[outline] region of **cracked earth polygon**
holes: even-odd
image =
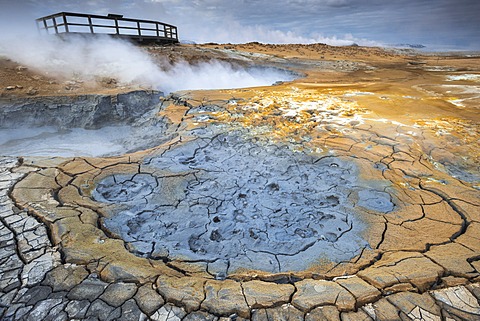
[[[358,168],[351,159],[331,156],[315,156],[293,151],[286,146],[246,139],[239,134],[230,133],[196,140],[174,146],[161,154],[146,159],[139,173],[128,175],[112,175],[99,182],[93,194],[94,200],[115,205],[111,214],[103,220],[103,226],[111,234],[123,239],[131,251],[140,256],[158,259],[206,263],[210,273],[228,273],[242,268],[273,272],[303,270],[323,259],[337,262],[351,259],[369,245],[360,235],[364,225],[356,214],[363,208],[385,214],[395,209],[390,196],[370,182],[358,179]]]

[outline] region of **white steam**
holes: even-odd
[[[313,33],[309,35],[300,34],[293,31],[285,31],[273,28],[269,26],[254,24],[256,25],[243,25],[236,21],[232,20],[226,24],[220,23],[216,26],[215,21],[205,25],[197,25],[189,23],[185,23],[182,27],[181,32],[182,36],[200,43],[212,42],[225,43],[244,43],[258,41],[256,42],[275,44],[306,44],[323,43],[334,46],[348,46],[353,44],[357,44],[363,46],[383,46],[378,42],[361,38],[357,38],[350,34],[346,34],[342,36],[325,36],[319,33]],[[212,34],[211,29],[216,31]]]
[[[252,87],[270,85],[278,81],[286,81],[291,80],[295,77],[292,73],[272,68],[250,68],[252,69],[239,68],[225,62],[214,60],[208,63],[204,62],[199,64],[193,65],[183,62],[173,65],[171,69],[165,72],[157,74],[160,83],[166,84],[162,87],[168,92],[175,91],[181,89],[202,89],[225,88],[237,88]]]
[[[66,40],[51,36],[44,37],[31,37],[26,41],[11,41],[0,44],[0,53],[21,64],[53,76],[66,78],[79,77],[85,78],[102,77],[114,77],[124,83],[139,81],[149,82],[152,74],[156,72],[157,67],[146,54],[128,43],[115,40],[108,37],[100,39],[88,39],[81,36]]]
[[[292,75],[276,69],[253,69],[237,68],[230,64],[214,60],[193,65],[183,62],[172,65],[163,60],[155,61],[146,52],[130,43],[108,37],[94,38],[80,37],[72,37],[65,40],[52,36],[39,36],[26,39],[15,40],[9,39],[0,41],[0,56],[5,56],[23,65],[53,77],[67,79],[75,79],[88,80],[102,78],[113,78],[122,84],[136,84],[146,86],[166,92],[190,89],[236,88],[269,85],[280,80],[292,80]]]

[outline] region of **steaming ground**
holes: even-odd
[[[262,68],[250,66],[243,66],[213,59],[192,64],[186,61],[180,60],[173,63],[164,56],[154,60],[150,55],[140,48],[126,41],[104,36],[95,37],[71,36],[62,39],[54,36],[36,36],[29,39],[4,39],[0,44],[0,56],[4,56],[22,65],[33,69],[47,76],[78,81],[89,81],[97,79],[110,78],[123,85],[137,84],[168,93],[180,90],[219,89],[250,87],[270,85],[278,81],[287,81],[295,79],[295,74],[273,68]]]
[[[28,69],[54,79],[49,82],[65,81],[68,88],[85,83],[94,83],[95,81],[109,79],[119,86],[130,86],[134,85],[157,90],[166,93],[184,90],[240,88],[271,85],[276,82],[293,80],[297,76],[291,72],[277,68],[256,66],[249,64],[243,66],[216,59],[191,63],[181,59],[171,61],[165,56],[154,58],[141,48],[122,40],[105,37],[88,38],[80,36],[76,36],[63,39],[55,37],[39,37],[24,40],[8,40],[0,43],[0,56],[4,56],[20,65],[19,70]],[[146,126],[134,128],[121,123],[110,126],[99,123],[95,129],[89,129],[72,127],[32,126],[31,124],[18,122],[14,128],[8,127],[0,128],[0,148],[2,155],[17,156],[89,156],[93,157],[117,155],[154,146],[161,141],[162,131],[155,127]],[[25,117],[31,117],[26,110]]]

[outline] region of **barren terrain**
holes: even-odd
[[[112,78],[85,79],[75,78],[61,79],[5,58],[0,59],[0,128],[21,131],[46,125],[67,130],[96,130],[109,126],[127,134],[105,157],[90,156],[96,141],[84,147],[84,155],[65,157],[53,148],[51,155],[37,156],[14,149],[23,140],[6,140],[0,160],[0,318],[7,320],[114,320],[478,320],[480,316],[480,56],[456,54],[429,54],[376,48],[311,45],[268,45],[249,43],[143,47],[152,58],[195,63],[215,59],[244,67],[259,66],[284,69],[297,74],[297,79],[268,86],[234,89],[183,91],[166,94],[138,84],[123,84]]]

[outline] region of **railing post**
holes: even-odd
[[[54,17],[52,18],[55,31],[56,34],[58,34],[58,28],[56,20],[56,17]]]
[[[159,37],[159,23],[156,23],[156,36]]]
[[[43,19],[44,28],[45,28],[47,34],[49,34],[49,31],[48,26],[46,20],[47,19]]]
[[[137,25],[138,35],[141,36],[142,35],[141,32],[140,22],[138,21],[137,20]]]
[[[67,17],[64,12],[63,15],[62,15],[65,27],[66,34],[67,33],[69,33],[69,29],[67,19]]]
[[[119,26],[117,18],[115,18],[114,21],[115,21],[116,33],[118,36],[119,34]]]
[[[89,14],[88,19],[90,31],[93,35],[94,33],[94,32],[92,20],[91,16]]]

